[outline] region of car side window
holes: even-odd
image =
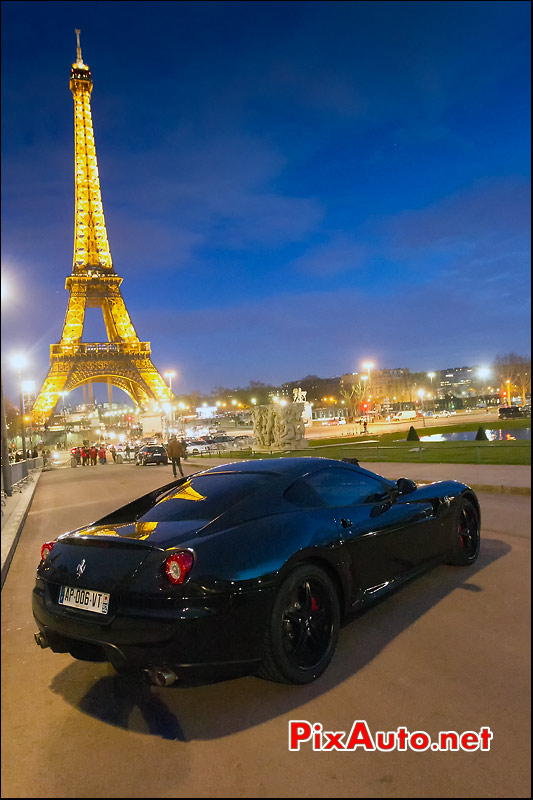
[[[306,478],[300,478],[287,489],[284,494],[284,498],[289,502],[297,506],[311,508],[324,507],[325,503],[321,497],[309,483]]]
[[[364,474],[351,470],[339,468],[330,468],[311,475],[307,479],[309,486],[322,500],[324,504],[330,507],[354,505],[372,501],[377,502],[386,491],[385,485],[378,480]]]

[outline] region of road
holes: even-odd
[[[497,427],[504,427],[505,421],[499,420],[497,410],[488,413],[484,411],[478,411],[470,413],[458,412],[446,418],[422,418],[396,423],[389,423],[385,421],[369,422],[367,432],[374,435],[393,432],[407,432],[411,426],[415,427],[419,434],[426,428],[448,425],[474,423],[486,426]],[[360,434],[361,426],[357,424],[333,425],[325,425],[314,420],[313,425],[306,429],[306,439],[325,438],[333,438],[346,435],[350,436]]]
[[[529,497],[482,494],[483,540],[480,559],[469,569],[440,566],[343,627],[335,660],[322,678],[308,687],[282,686],[252,677],[203,686],[161,689],[116,676],[108,665],[76,661],[68,655],[42,651],[34,644],[30,597],[41,544],[68,529],[89,522],[139,494],[173,479],[169,467],[104,466],[60,469],[42,475],[2,593],[2,797],[530,797],[529,653],[530,537]],[[287,729],[291,718],[319,722],[329,731],[349,730],[354,720],[365,720],[372,732],[395,730],[401,726],[435,735],[441,730],[476,731],[488,725],[494,736],[490,752],[315,752],[307,745],[298,752],[287,751]]]

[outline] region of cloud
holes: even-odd
[[[357,272],[365,267],[369,254],[369,248],[364,244],[354,240],[347,235],[337,234],[331,237],[330,241],[311,248],[301,256],[291,262],[289,266],[301,272],[318,277],[329,277],[351,272]]]
[[[165,311],[158,313],[158,324],[167,335],[152,343],[154,358],[176,364],[180,374],[180,392],[198,387],[207,390],[215,385],[245,385],[251,380],[279,383],[305,374],[338,375],[352,370],[369,358],[382,367],[407,366],[413,370],[437,368],[490,361],[501,349],[502,331],[518,352],[529,352],[528,316],[529,298],[502,297],[500,303],[494,303],[492,289],[484,284],[461,292],[437,279],[426,285],[413,284],[404,296],[383,296],[363,290],[343,289],[321,292],[282,293],[252,302],[182,309],[178,317]],[[194,347],[171,347],[171,341],[194,330]],[[148,308],[141,313],[141,325],[149,324],[151,313]]]
[[[531,218],[530,201],[530,184],[525,178],[503,178],[476,180],[470,187],[437,201],[423,209],[398,214],[388,225],[388,231],[397,246],[410,249],[441,246],[468,241],[475,241],[527,234]]]

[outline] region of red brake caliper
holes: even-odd
[[[312,599],[311,610],[314,611],[318,610],[318,606],[316,602],[314,597],[310,598]]]
[[[466,545],[465,544],[465,538],[462,533],[463,529],[463,521],[461,518],[459,525],[459,534],[462,548],[464,549]]]

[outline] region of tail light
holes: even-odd
[[[194,559],[192,553],[188,551],[181,551],[168,557],[164,564],[166,574],[171,583],[175,585],[182,584],[187,577],[192,567]]]
[[[44,561],[52,550],[54,546],[54,542],[52,540],[51,542],[47,542],[42,545],[41,550],[41,560],[43,560]]]

